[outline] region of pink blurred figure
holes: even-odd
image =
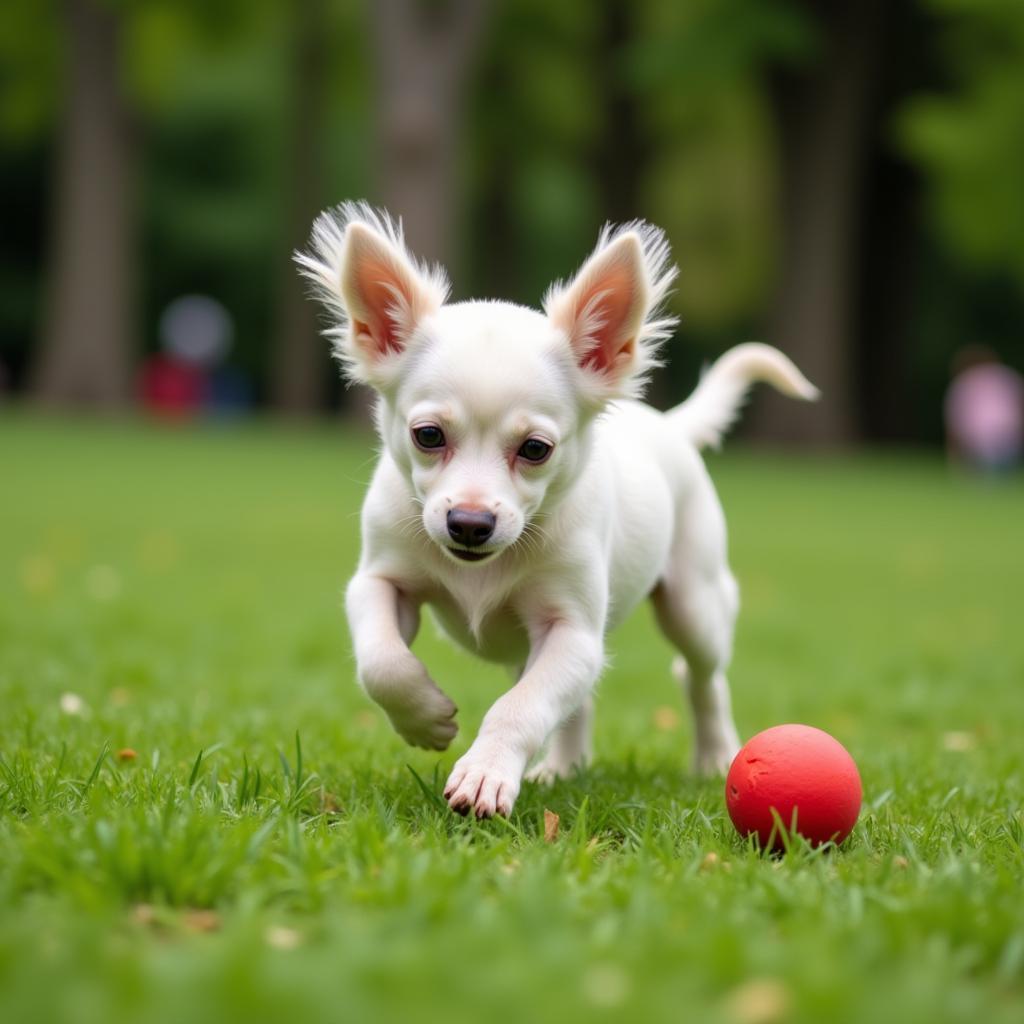
[[[959,353],[954,362],[954,378],[947,392],[944,409],[949,450],[952,456],[977,469],[995,473],[1011,470],[1019,463],[1024,447],[1024,378],[1015,370],[1001,363],[992,351],[982,346],[972,346]]]

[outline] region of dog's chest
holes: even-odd
[[[507,600],[491,606],[482,601],[473,601],[473,595],[459,595],[459,600],[441,587],[423,596],[425,601],[444,632],[466,649],[487,660],[510,665],[524,665],[529,651],[528,635],[522,623]]]

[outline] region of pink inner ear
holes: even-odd
[[[627,332],[635,298],[635,279],[629,268],[624,266],[613,266],[601,274],[584,296],[577,314],[582,322],[577,322],[583,336],[578,340],[585,346],[580,365],[603,373],[609,371],[632,352],[634,340]]]
[[[366,318],[352,318],[357,333],[364,333],[369,336],[378,355],[385,356],[402,350],[404,344],[400,324],[396,322],[395,309],[403,300],[408,304],[408,298],[401,286],[400,276],[384,261],[377,259],[368,259],[358,265],[355,283]]]

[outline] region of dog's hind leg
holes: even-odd
[[[733,719],[726,671],[731,655],[735,620],[738,610],[738,588],[727,565],[724,518],[710,481],[704,472],[681,508],[669,560],[664,577],[652,596],[658,623],[668,639],[683,654],[672,666],[687,694],[694,718],[695,746],[694,767],[699,775],[725,774],[740,745]]]
[[[697,774],[706,777],[725,775],[741,745],[732,715],[729,687],[725,672],[698,675],[690,671],[687,661],[681,656],[673,660],[672,671],[689,699],[694,716],[695,738],[694,768]]]
[[[527,780],[549,783],[556,779],[570,777],[576,770],[585,767],[592,755],[591,730],[593,711],[593,699],[588,695],[578,710],[553,731],[544,755],[526,774]]]

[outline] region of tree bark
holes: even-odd
[[[291,258],[291,253],[305,244],[323,196],[324,141],[324,109],[328,58],[327,49],[326,10],[324,0],[304,0],[289,7],[292,24],[288,154],[287,249],[279,255],[279,308],[270,387],[273,406],[288,414],[314,414],[323,403],[330,368],[329,345],[319,335],[315,309]]]
[[[64,21],[67,34],[69,62],[64,91],[64,109],[59,131],[54,189],[49,297],[39,360],[34,373],[35,396],[46,404],[116,407],[131,397],[135,356],[134,284],[135,209],[133,191],[136,147],[120,82],[121,22],[117,7],[92,0],[64,0]]]
[[[418,257],[447,264],[451,261],[459,138],[463,108],[463,86],[479,43],[490,5],[489,0],[375,0],[370,4],[376,85],[378,138],[377,147],[381,198],[388,211],[402,219],[408,246]]]
[[[781,166],[781,261],[765,339],[785,351],[823,392],[822,399],[812,407],[771,395],[760,397],[752,416],[756,436],[774,441],[810,445],[842,445],[856,440],[860,428],[855,409],[856,381],[854,352],[858,329],[855,318],[863,181],[869,105],[881,22],[881,0],[836,0],[809,8],[816,11],[824,49],[810,74],[789,72],[778,76],[773,86]]]

